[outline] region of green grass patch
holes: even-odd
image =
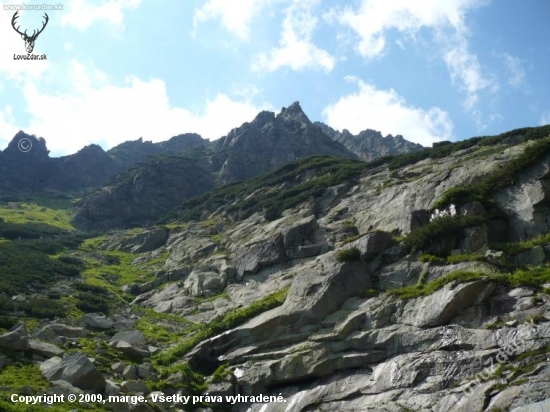
[[[286,298],[289,288],[284,288],[252,303],[248,306],[237,309],[217,318],[206,324],[197,325],[189,330],[194,334],[175,345],[155,355],[155,361],[160,365],[168,365],[176,361],[192,349],[202,341],[218,334],[236,327],[244,323],[250,319],[266,311],[274,308],[283,304]]]
[[[500,244],[491,245],[491,249],[501,250],[510,255],[514,255],[531,249],[537,246],[542,246],[546,245],[550,243],[550,233],[546,233],[524,241],[512,242]]]
[[[22,202],[12,202],[5,204],[0,204],[0,217],[4,222],[21,225],[30,224],[38,224],[45,225],[64,230],[75,230],[71,223],[72,213],[70,209],[70,201],[64,200],[61,202],[50,202],[47,207],[42,204]]]
[[[416,285],[408,286],[387,290],[386,293],[391,296],[395,296],[403,300],[408,299],[431,295],[431,294],[452,282],[463,283],[483,278],[485,275],[479,273],[463,271],[455,271],[426,284],[420,282]]]
[[[431,254],[422,254],[419,258],[418,260],[425,263],[428,262],[432,264],[444,264],[446,260],[442,258]]]

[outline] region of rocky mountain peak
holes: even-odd
[[[385,156],[420,150],[424,147],[419,144],[404,139],[402,135],[398,135],[394,136],[390,134],[384,137],[381,132],[371,129],[365,129],[354,136],[349,130],[344,129],[340,132],[321,122],[315,122],[314,124],[320,127],[323,132],[332,139],[342,144],[349,150],[359,157],[365,160],[371,160],[375,158]]]
[[[4,155],[11,157],[20,157],[24,155],[26,159],[47,159],[49,156],[49,151],[46,146],[46,141],[43,137],[38,138],[34,135],[30,135],[21,130],[20,130],[14,137],[2,153]]]
[[[282,108],[280,113],[279,113],[276,118],[284,121],[303,122],[307,124],[311,124],[311,122],[301,107],[298,101],[296,101],[286,108]]]

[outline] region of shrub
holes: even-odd
[[[101,312],[108,315],[110,309],[109,304],[108,297],[91,292],[79,292],[74,295],[77,300],[76,307],[86,313]]]
[[[359,260],[361,256],[360,250],[355,247],[351,247],[353,248],[345,248],[338,251],[336,255],[337,260],[341,262],[348,261],[352,261]]]
[[[414,252],[418,250],[422,250],[441,237],[440,236],[458,234],[464,228],[478,225],[486,221],[485,216],[474,216],[470,215],[464,216],[457,215],[453,216],[446,216],[435,219],[426,225],[420,227],[410,232],[403,241],[404,249],[410,252]]]

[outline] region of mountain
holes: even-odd
[[[41,198],[42,204],[12,201],[0,203],[0,410],[12,411],[14,394],[86,394],[107,402],[94,402],[96,410],[188,410],[241,412],[380,411],[547,411],[550,405],[550,220],[550,126],[512,130],[497,136],[481,137],[366,162],[353,158],[321,155],[295,160],[251,179],[219,186],[210,170],[208,148],[148,159],[115,177],[109,185],[80,200],[76,215],[61,202]],[[162,224],[113,231],[122,216],[133,223],[154,219],[161,213]],[[49,162],[44,142],[36,138],[35,162]],[[69,222],[83,217],[90,231],[77,231]],[[93,145],[80,155],[104,158]]]
[[[332,139],[340,143],[361,159],[370,160],[380,157],[416,151],[423,149],[422,145],[405,140],[402,135],[392,136],[391,134],[383,137],[381,133],[377,131],[369,129],[362,131],[357,135],[354,135],[346,129],[340,132],[321,122],[315,122],[314,124],[320,127],[323,132]]]
[[[328,138],[319,127],[312,123],[303,111],[298,101],[286,108],[282,108],[280,113],[276,115],[272,112],[263,111],[253,121],[233,130],[227,135],[215,142],[215,148],[224,159],[219,174],[220,181],[225,183],[240,180],[245,180],[268,172],[281,165],[291,161],[315,155],[327,155],[345,157],[356,157],[339,143]]]
[[[18,411],[11,401],[21,394],[88,394],[96,410],[269,412],[430,411],[546,411],[550,406],[550,178],[550,126],[513,130],[496,136],[480,137],[365,162],[355,158],[320,155],[294,160],[255,178],[220,185],[206,168],[216,163],[202,161],[215,153],[208,148],[181,155],[149,158],[81,201],[96,205],[86,207],[93,231],[77,231],[69,222],[76,217],[66,204],[42,198],[40,204],[13,201],[0,203],[0,410]],[[139,222],[160,214],[162,223],[111,231],[123,214]],[[164,214],[171,202],[178,205]]]
[[[208,174],[215,178],[217,185],[249,179],[267,173],[288,162],[316,155],[327,155],[354,159],[356,156],[339,143],[332,140],[317,126],[310,121],[301,108],[297,101],[287,108],[283,108],[279,114],[265,111],[258,114],[252,122],[243,124],[209,146],[202,145],[198,138],[194,139],[194,150],[181,158],[184,163],[190,155],[201,168],[201,173]],[[141,189],[130,188],[134,181],[125,176],[114,180],[105,187],[85,197],[76,205],[74,224],[80,228],[90,228],[98,224],[97,211],[103,210],[105,204],[112,204],[116,219],[103,220],[113,227],[129,227],[133,225],[140,225],[159,219],[166,211],[183,203],[188,197],[186,191],[172,191],[172,185],[177,177],[159,179],[158,174],[140,173],[141,169],[148,170],[149,165],[137,165],[136,173],[143,177]],[[170,170],[170,165],[164,165],[161,176],[179,176],[179,187],[192,186],[194,194],[199,194],[212,188],[210,184],[196,186],[194,181],[189,179],[189,174],[180,174],[179,170]],[[152,153],[151,145],[146,146],[139,141],[125,143],[109,153],[120,159],[118,152],[135,154]],[[139,220],[126,199],[131,199],[135,203],[136,199],[133,193],[138,191],[144,194],[138,200],[151,212]],[[160,208],[151,205],[157,202],[158,191],[173,193],[170,197],[164,198],[164,207]],[[170,141],[164,146],[160,146],[157,150],[174,144]],[[163,158],[158,158],[158,164],[165,162]],[[120,184],[120,179],[124,180],[124,184]],[[145,182],[150,177],[153,181]],[[153,189],[149,193],[146,188]],[[135,160],[135,156],[128,156]]]
[[[349,151],[344,145],[349,141],[341,137],[346,133],[339,133],[320,123],[312,123],[296,102],[286,108],[282,108],[280,113],[262,112],[252,121],[232,130],[217,141],[211,142],[194,133],[188,133],[175,136],[167,141],[155,143],[141,139],[121,143],[106,152],[97,145],[89,145],[74,154],[57,158],[50,158],[45,139],[19,131],[0,156],[0,170],[5,178],[0,183],[0,196],[40,195],[57,193],[63,196],[72,195],[82,195],[106,184],[109,180],[151,158],[183,154],[199,160],[205,170],[214,175],[218,184],[248,179],[268,172],[290,161],[316,155],[325,155],[354,158],[357,148],[352,144]],[[416,146],[398,137],[392,138],[388,137],[375,144],[360,144],[359,157],[370,159],[385,155],[416,150]],[[339,138],[344,144],[338,143]]]
[[[114,159],[117,164],[124,170],[130,168],[149,157],[165,155],[173,155],[195,149],[202,149],[209,146],[210,142],[199,135],[194,133],[188,133],[175,136],[165,142],[153,143],[149,141],[144,142],[142,138],[134,141],[127,141],[116,146],[107,151],[107,154]]]

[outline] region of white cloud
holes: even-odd
[[[308,69],[321,69],[328,73],[335,67],[335,58],[326,51],[317,47],[312,40],[312,36],[317,26],[318,20],[313,13],[320,0],[293,0],[292,4],[286,9],[280,41],[280,47],[274,48],[268,53],[257,56],[252,66],[252,71],[259,72],[266,70],[272,72],[282,67],[287,66],[297,71]]]
[[[541,115],[540,125],[549,125],[550,123],[550,111],[547,111]]]
[[[404,99],[394,90],[380,90],[354,77],[346,78],[358,85],[359,91],[341,98],[337,102],[326,107],[323,112],[326,122],[333,128],[341,130],[345,128],[355,134],[368,128],[378,130],[383,134],[403,135],[406,139],[429,147],[436,141],[451,139],[454,126],[447,112],[437,107],[433,107],[427,110],[407,105]]]
[[[469,44],[468,40],[469,32],[465,19],[467,13],[472,9],[486,4],[487,0],[361,0],[359,8],[355,10],[349,7],[344,8],[340,13],[339,22],[353,31],[359,39],[356,48],[359,54],[370,59],[381,56],[386,52],[387,46],[386,38],[389,31],[396,30],[408,38],[414,39],[416,33],[423,29],[432,29],[437,45],[442,48],[443,59],[447,66],[452,80],[466,95],[464,105],[467,110],[473,111],[479,99],[479,92],[492,86],[494,91],[497,87],[494,77],[483,69],[476,55],[469,50]],[[398,46],[403,47],[403,42],[398,41]]]
[[[359,9],[355,11],[347,6],[341,13],[339,19],[341,23],[350,27],[360,38],[357,48],[358,52],[365,57],[374,57],[382,53],[386,45],[386,34],[388,30],[394,29],[406,34],[413,34],[423,28],[431,28],[452,27],[456,30],[461,32],[465,30],[464,16],[467,11],[474,6],[485,2],[478,0],[449,0],[445,1],[435,0],[361,0]]]
[[[0,110],[0,143],[4,137],[5,141],[6,145],[17,132],[19,130],[16,125],[15,118],[13,117],[12,108],[9,104],[5,108]]]
[[[67,77],[69,84],[67,88],[68,92],[50,91],[46,92],[35,82],[30,80],[25,82],[23,92],[30,121],[28,126],[16,128],[45,137],[49,148],[55,155],[73,153],[90,143],[101,143],[106,149],[127,140],[132,140],[142,137],[147,140],[162,141],[180,133],[195,132],[206,138],[213,139],[221,137],[231,129],[253,119],[260,110],[269,108],[267,104],[259,107],[247,100],[234,100],[224,94],[218,94],[212,99],[206,101],[202,112],[193,112],[185,108],[172,106],[167,95],[164,81],[157,79],[143,81],[136,77],[128,77],[124,85],[116,86],[109,83],[106,76],[95,68],[73,60]],[[0,118],[0,131],[13,125],[15,121],[8,115]],[[11,138],[13,133],[3,134]]]
[[[195,12],[193,21],[195,28],[199,23],[214,19],[220,19],[223,26],[229,31],[241,39],[247,39],[250,33],[250,24],[254,17],[261,11],[262,7],[266,4],[267,0],[241,0],[237,1],[217,0],[210,0]]]
[[[522,60],[508,53],[501,53],[496,56],[503,59],[505,69],[508,75],[508,84],[514,88],[527,88],[526,79],[526,75],[525,70],[523,66]]]
[[[105,21],[113,25],[119,29],[123,28],[124,13],[126,9],[134,9],[141,4],[141,0],[104,0],[100,1],[80,0],[71,0],[66,11],[64,7],[61,19],[61,25],[66,26],[72,26],[84,31],[96,21]]]
[[[479,100],[479,92],[492,86],[498,88],[493,76],[485,73],[480,64],[476,55],[469,52],[469,46],[467,41],[461,34],[453,37],[443,40],[444,46],[443,58],[448,68],[452,80],[454,84],[458,84],[459,88],[465,92],[466,96],[464,106],[469,111],[475,111],[475,107]]]

